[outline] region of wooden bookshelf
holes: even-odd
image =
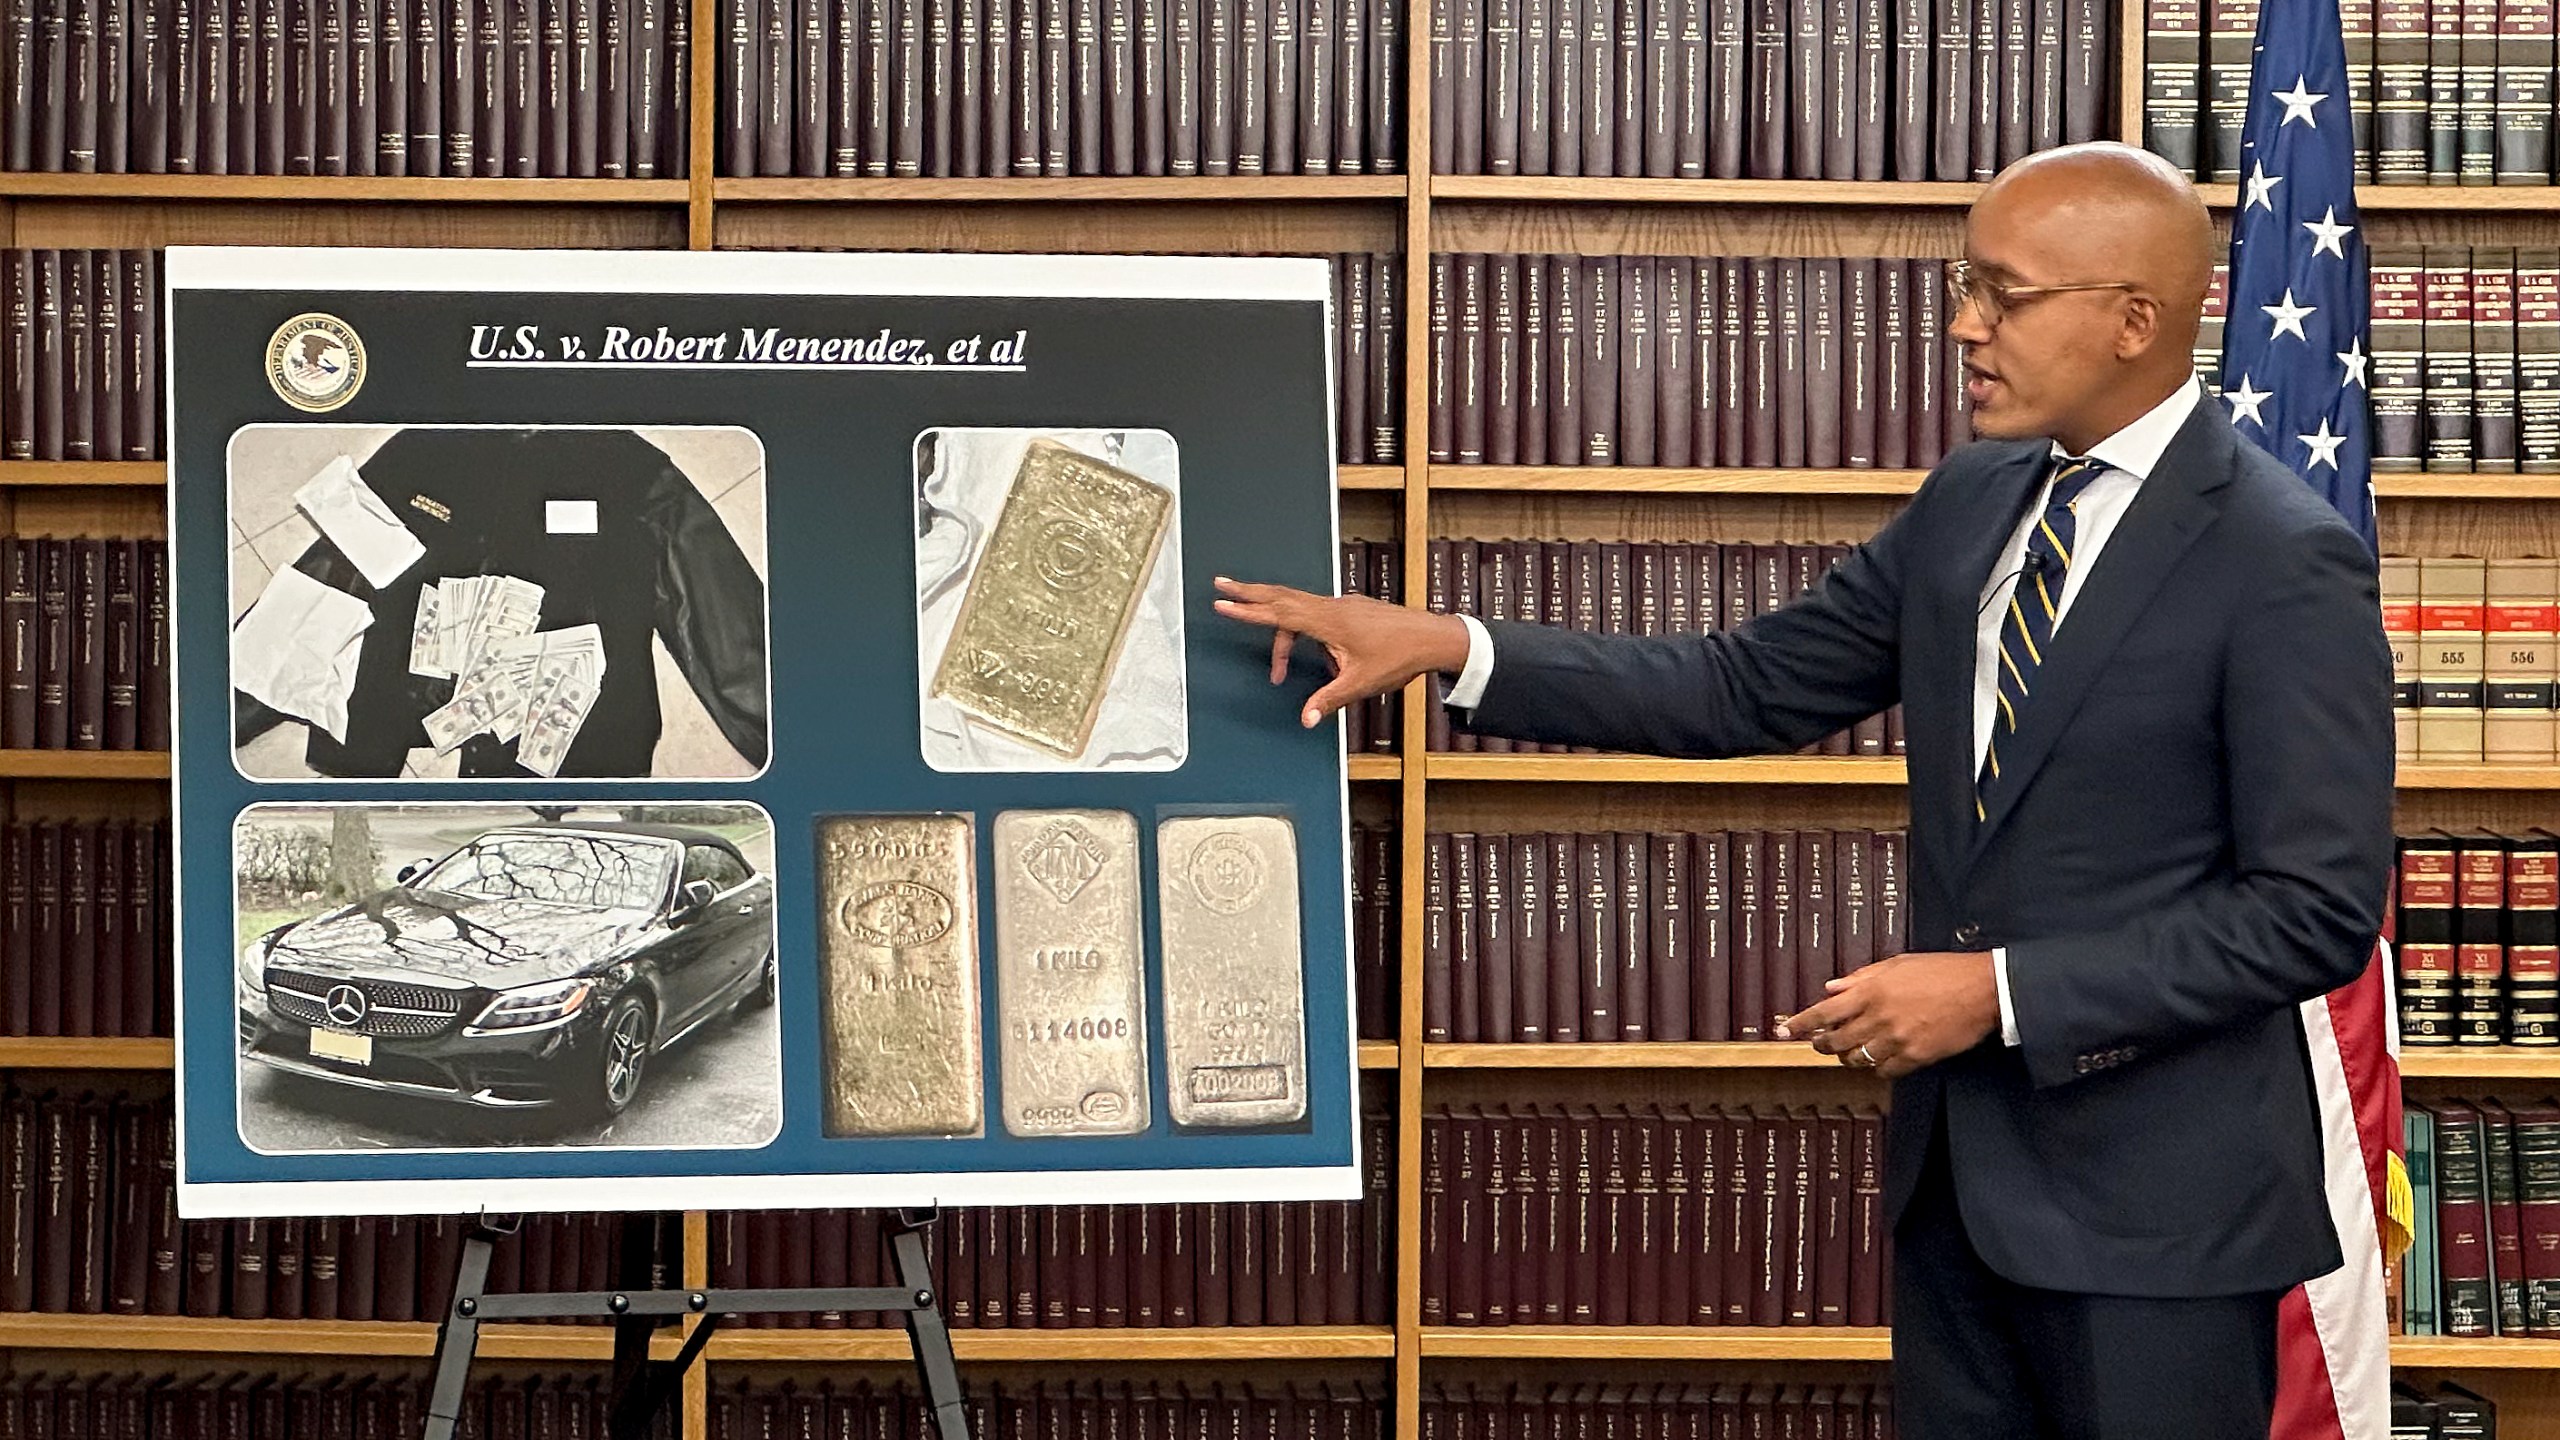
[[[2400,1072],[2404,1078],[2439,1078],[2469,1080],[2560,1080],[2560,1051],[2537,1047],[2491,1046],[2412,1046],[2404,1043],[2400,1054]]]
[[[0,1037],[0,1069],[75,1069],[86,1070],[169,1071],[174,1065],[174,1041],[158,1038]]]
[[[1357,1065],[1361,1070],[1396,1070],[1399,1065],[1399,1047],[1394,1040],[1361,1040],[1356,1043]]]
[[[1428,779],[1482,781],[1740,785],[1899,786],[1906,782],[1906,766],[1900,759],[1845,757],[1768,757],[1722,760],[1678,760],[1626,755],[1545,755],[1434,753],[1423,760]]]
[[[1854,182],[1740,179],[1727,180],[1634,178],[1434,175],[1427,187],[1431,200],[1565,202],[1597,204],[1675,204],[1959,209],[1969,206],[1983,188],[1975,182]]]
[[[1386,1359],[1394,1354],[1395,1334],[1389,1326],[1345,1327],[1264,1326],[1260,1327],[1139,1329],[952,1329],[955,1357],[962,1362],[1265,1361],[1269,1360]],[[714,1360],[823,1362],[830,1361],[905,1361],[910,1350],[903,1329],[752,1329],[723,1327],[708,1342],[708,1353]]]
[[[1393,781],[1401,778],[1404,768],[1402,756],[1368,753],[1347,756],[1349,778],[1355,781]]]
[[[1476,1069],[1836,1071],[1846,1069],[1838,1059],[1817,1053],[1802,1043],[1771,1041],[1736,1042],[1556,1043],[1426,1043],[1422,1049],[1425,1069]]]
[[[1851,496],[1907,496],[1915,493],[1928,472],[1917,470],[1870,469],[1735,469],[1657,467],[1432,465],[1428,467],[1430,487],[1436,491],[1506,492],[1520,494],[1755,495],[1782,497]],[[2382,500],[2560,500],[2560,475],[2401,473],[2374,476],[2376,496]],[[1341,488],[1357,488],[1346,478]]]
[[[2359,184],[2356,191],[2357,208],[2364,214],[2388,213],[2489,214],[2525,215],[2560,212],[2560,187],[2546,186],[2453,187]],[[2227,211],[2237,203],[2239,186],[2227,184],[2206,184],[2198,187],[2211,207]]]
[[[0,750],[0,779],[165,780],[170,776],[170,758],[166,751]]]
[[[1405,486],[1405,474],[1402,467],[1385,465],[1346,465],[1337,465],[1336,476],[1337,489],[1348,491],[1399,491]]]
[[[114,1352],[221,1353],[340,1357],[423,1358],[433,1354],[437,1326],[427,1322],[265,1320],[34,1313],[0,1313],[0,1347],[24,1350],[68,1350]],[[612,1329],[606,1325],[488,1324],[481,1329],[479,1355],[491,1359],[603,1361],[612,1355]],[[653,1358],[672,1358],[681,1335],[672,1327],[651,1340]]]
[[[690,190],[684,180],[535,179],[515,178],[46,173],[0,172],[0,197],[15,199],[167,201],[172,202],[271,201],[402,203],[682,205]]]
[[[0,487],[163,487],[166,482],[166,465],[159,461],[0,461]]]
[[[712,187],[714,201],[802,204],[1024,202],[1094,204],[1157,201],[1403,201],[1410,185],[1404,174],[1379,175],[1298,175],[1151,177],[1055,176],[976,178],[716,178]]]
[[[1513,1326],[1505,1327],[1425,1327],[1418,1337],[1425,1357],[1523,1360],[1764,1361],[1882,1361],[1890,1358],[1889,1332],[1876,1328],[1826,1327],[1757,1328],[1753,1327]]]

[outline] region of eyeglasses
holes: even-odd
[[[2112,281],[2041,285],[2008,285],[1975,273],[1969,260],[1955,260],[1948,264],[1946,275],[1948,296],[1953,310],[1960,312],[1968,302],[1976,306],[1984,324],[1996,326],[2017,302],[2060,293],[2112,290],[2137,292],[2139,288],[2134,282]]]

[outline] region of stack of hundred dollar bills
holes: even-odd
[[[554,778],[596,700],[606,665],[599,629],[592,624],[538,632],[543,587],[511,576],[448,577],[422,586],[412,637],[409,670],[424,677],[456,679],[456,688],[448,702],[423,718],[424,733],[438,755],[446,754],[472,736],[485,732],[501,743],[518,742],[517,762],[537,774]]]

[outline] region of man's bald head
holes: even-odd
[[[1986,188],[1973,210],[1974,225],[1989,220],[2019,227],[2021,242],[2053,246],[2058,255],[2108,278],[2132,281],[2167,305],[2201,312],[2215,258],[2215,238],[2208,210],[2188,177],[2148,150],[2110,141],[2078,144],[2031,154],[2004,169]]]
[[[2081,449],[2155,405],[2187,374],[2217,250],[2210,216],[2191,183],[2159,157],[2121,143],[2095,142],[2040,152],[2010,165],[1985,189],[1967,220],[1965,253],[1977,278],[1991,285],[2022,288],[2021,300],[1995,316],[1978,304],[1960,307],[1948,328],[1968,348],[1967,369],[1979,432],[2004,438],[2046,434]]]

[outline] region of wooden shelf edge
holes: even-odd
[[[2560,186],[2392,186],[2359,183],[2354,196],[2361,213],[2404,212],[2506,212],[2517,213],[2560,212]],[[2197,187],[2210,207],[2229,210],[2238,202],[2239,186],[2232,184],[2204,184]]]
[[[958,1361],[1258,1360],[1391,1358],[1395,1339],[1389,1327],[1270,1327],[1211,1329],[1111,1329],[1031,1330],[954,1328],[950,1333]],[[708,1342],[707,1357],[719,1361],[818,1361],[905,1360],[909,1353],[907,1337],[899,1329],[781,1330],[722,1329]]]
[[[160,461],[0,461],[0,487],[163,487],[166,482],[166,464]]]
[[[168,752],[156,751],[97,751],[0,749],[0,778],[103,779],[167,779],[171,773]]]
[[[2485,500],[2537,500],[2560,499],[2560,475],[2507,473],[2404,473],[2378,473],[2371,478],[2378,500],[2468,499]]]
[[[1434,464],[1429,469],[1429,486],[1436,491],[1485,491],[1515,493],[1716,494],[1903,497],[1915,493],[1929,472],[1917,469],[1748,469],[1617,466],[1547,466]],[[2560,475],[2501,473],[2399,473],[2374,476],[2376,496],[2385,501],[2432,500],[2560,500]]]
[[[377,177],[246,175],[87,174],[0,172],[0,198],[41,199],[277,200],[318,203],[369,202],[519,204],[683,204],[690,190],[687,181],[577,178]]]
[[[1547,781],[1637,783],[1903,785],[1907,768],[1900,758],[1775,757],[1723,760],[1678,760],[1616,755],[1580,756],[1433,753],[1424,759],[1426,777],[1435,780]]]
[[[1517,1069],[1722,1069],[1835,1071],[1842,1068],[1839,1060],[1818,1054],[1802,1044],[1771,1041],[1736,1042],[1568,1043],[1428,1043],[1422,1048],[1425,1069],[1474,1068]]]
[[[376,1322],[0,1313],[0,1348],[208,1353],[228,1352],[356,1357],[429,1357],[434,1351],[437,1327],[427,1322]],[[479,1354],[493,1359],[600,1360],[611,1356],[614,1335],[609,1327],[498,1323],[481,1328]],[[673,1330],[652,1339],[652,1354],[671,1359],[679,1342]]]
[[[1738,494],[1907,496],[1915,492],[1928,472],[1920,470],[1846,469],[1738,469],[1613,466],[1508,466],[1443,464],[1430,467],[1429,484],[1435,491],[1489,491],[1543,493]]]
[[[2401,790],[2506,791],[2560,790],[2560,765],[2443,763],[2404,763],[2399,766],[2395,784]]]
[[[2404,1040],[2399,1067],[2402,1078],[2507,1079],[2560,1079],[2560,1049],[2505,1046],[2487,1047],[2437,1046],[2415,1047]]]
[[[2560,1369],[2560,1340],[2513,1337],[2470,1338],[2393,1336],[2390,1344],[2394,1366],[2422,1366],[2438,1368]]]
[[[1515,1359],[1757,1360],[1762,1361],[1885,1361],[1891,1357],[1890,1331],[1880,1328],[1814,1327],[1789,1328],[1517,1327],[1423,1327],[1419,1350],[1424,1357]],[[2480,1339],[2394,1336],[2390,1345],[2393,1365],[2441,1368],[2560,1369],[2560,1340],[2503,1337]]]
[[[1341,464],[1336,467],[1337,489],[1345,491],[1401,491],[1405,484],[1405,471],[1401,465],[1363,465]]]
[[[1409,189],[1406,175],[1170,176],[1046,176],[939,178],[874,177],[858,178],[721,177],[713,181],[714,203],[853,204],[868,202],[1107,202],[1401,200]]]
[[[165,1038],[0,1037],[0,1069],[82,1069],[143,1071],[172,1069],[174,1064],[174,1042]]]
[[[1418,1346],[1424,1358],[1565,1359],[1876,1361],[1890,1359],[1890,1332],[1880,1328],[1818,1327],[1763,1328],[1741,1327],[1514,1326],[1510,1327],[1423,1327]]]
[[[1363,1070],[1393,1070],[1399,1067],[1398,1043],[1390,1040],[1364,1040],[1356,1041],[1357,1066]]]
[[[1355,781],[1391,781],[1401,779],[1403,771],[1403,761],[1401,756],[1363,753],[1347,756],[1347,771],[1349,778]]]
[[[1434,175],[1428,181],[1431,200],[1497,200],[1604,203],[1777,204],[1886,207],[1968,207],[1984,188],[1980,182],[1845,182],[1788,180]]]

